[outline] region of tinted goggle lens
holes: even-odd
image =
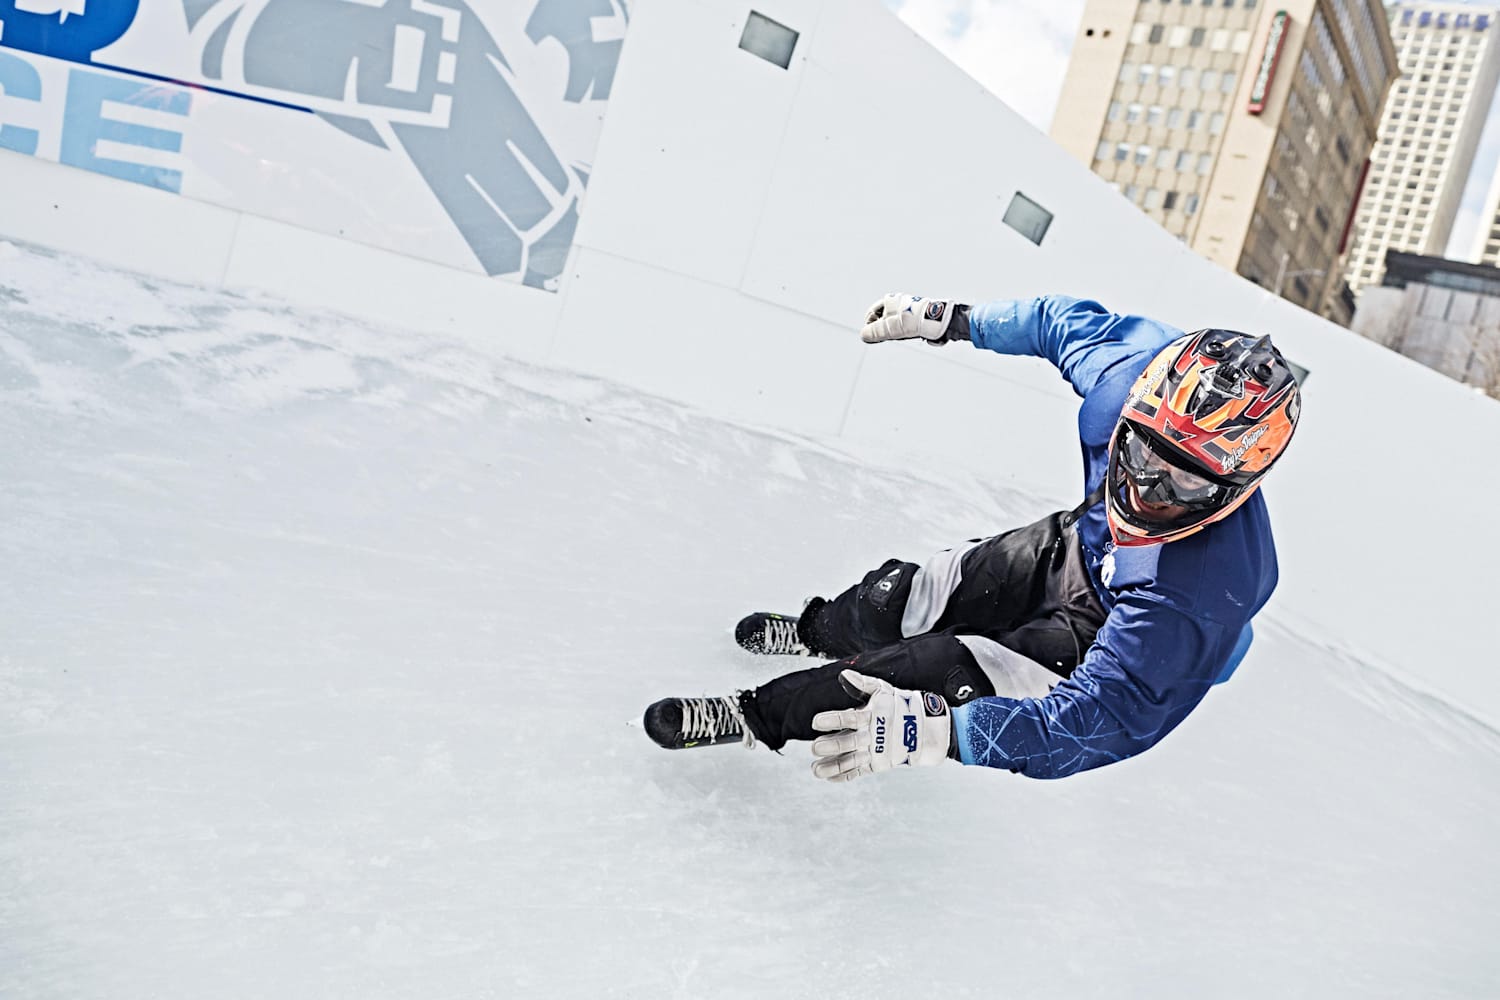
[[[1120,467],[1134,482],[1143,496],[1154,489],[1166,501],[1183,507],[1200,508],[1218,505],[1227,498],[1230,488],[1201,474],[1174,464],[1157,451],[1151,439],[1135,431],[1127,423],[1122,427],[1120,441]]]

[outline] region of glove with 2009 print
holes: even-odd
[[[846,689],[867,695],[866,703],[859,708],[818,713],[811,722],[815,731],[832,734],[819,737],[812,744],[814,776],[831,781],[846,781],[898,767],[932,766],[947,760],[953,736],[949,707],[945,699],[934,693],[893,688],[889,682],[846,669],[839,675]]]

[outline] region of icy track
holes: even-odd
[[[166,285],[28,249],[0,245],[0,997],[18,998],[502,998],[1493,997],[1500,993],[1500,739],[1453,708],[1422,698],[1268,614],[1246,665],[1158,749],[1135,760],[1050,784],[959,765],[834,787],[812,780],[804,745],[779,756],[730,746],[669,754],[627,724],[660,695],[730,692],[792,665],[740,653],[730,627],[749,608],[796,608],[890,555],[912,556],[1034,517],[1049,506],[949,467],[902,471],[819,444],[730,425],[602,382],[491,358],[418,333],[385,331],[255,298]]]

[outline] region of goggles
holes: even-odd
[[[1229,503],[1239,492],[1239,488],[1185,466],[1175,459],[1152,437],[1135,427],[1131,421],[1122,420],[1116,434],[1112,457],[1114,488],[1120,493],[1119,500],[1126,501],[1125,480],[1134,485],[1136,494],[1147,503],[1173,505],[1191,512],[1213,511]]]

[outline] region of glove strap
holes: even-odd
[[[945,329],[943,341],[967,341],[972,342],[970,322],[970,305],[955,303],[951,311],[948,323]]]

